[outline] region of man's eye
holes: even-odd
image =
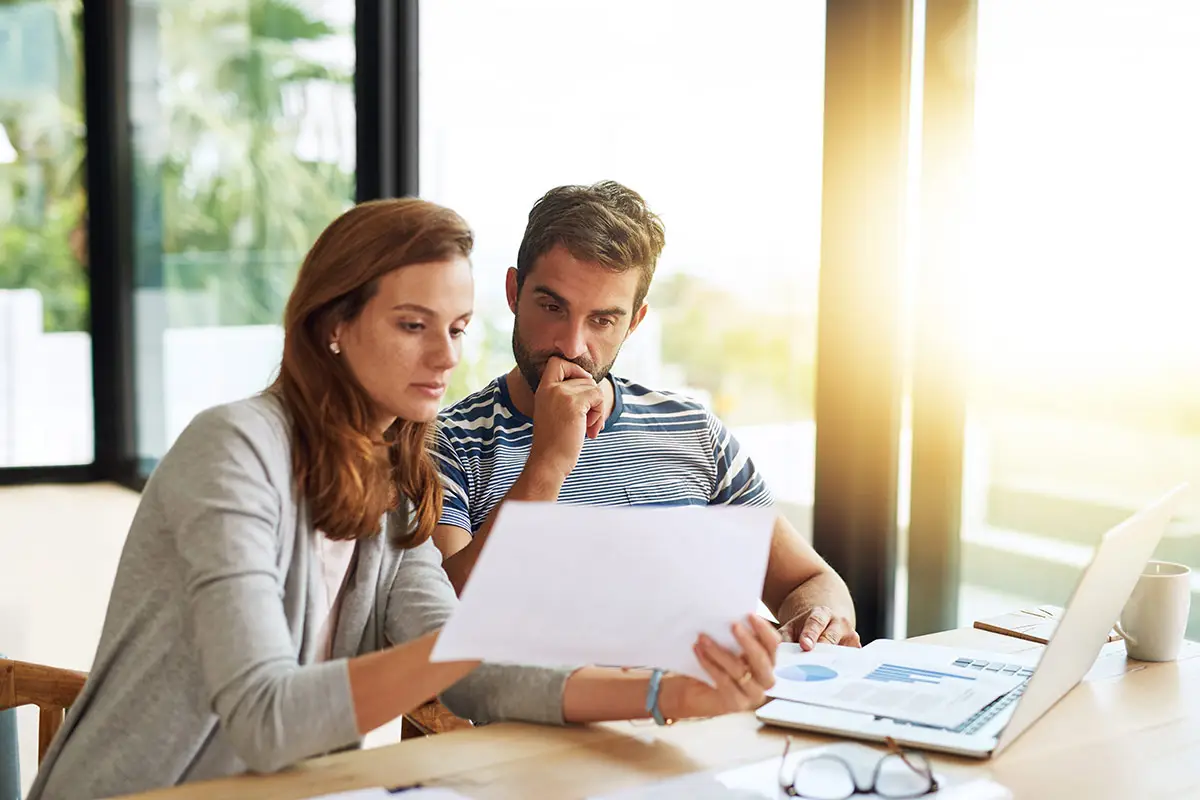
[[[562,309],[556,304],[544,304],[543,309],[551,313],[557,313]]]
[[[605,327],[606,328],[611,327],[616,323],[610,318],[600,318],[596,320],[596,324],[601,327]]]

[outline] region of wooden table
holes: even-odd
[[[615,723],[567,729],[516,724],[502,724],[408,741],[392,746],[313,759],[285,772],[268,776],[242,776],[147,793],[137,797],[170,800],[235,797],[257,800],[292,800],[358,788],[422,784],[448,787],[475,799],[576,798],[650,782],[693,771],[733,767],[780,755],[787,732],[761,725],[750,713],[661,727],[638,723]],[[1015,798],[1200,798],[1200,657],[1195,649],[1177,663],[1149,664],[1125,659],[1123,641],[1107,645],[1086,679],[997,759],[983,762],[953,757],[934,756],[935,767],[951,777],[988,774],[1011,790]],[[920,638],[932,643],[1003,652],[1018,652],[1042,646],[974,629],[960,629]],[[819,745],[833,739],[792,733],[795,744]]]

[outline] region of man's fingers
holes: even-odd
[[[586,435],[590,438],[596,438],[605,424],[601,410],[594,408],[590,408],[587,414],[587,428]]]
[[[842,621],[838,619],[834,619],[828,625],[819,637],[818,641],[836,645],[841,643],[843,638],[848,634],[848,626]]]
[[[563,371],[564,379],[586,379],[590,381],[594,384],[596,379],[586,370],[582,367],[572,362],[560,359],[563,366]]]
[[[811,611],[801,631],[799,639],[802,648],[807,650],[813,647],[827,627],[832,617],[832,612],[824,607],[817,607]]]
[[[570,363],[558,357],[551,357],[547,361],[543,369],[540,386],[543,385],[562,382],[565,378],[566,374],[566,368]]]
[[[592,382],[589,376],[587,385],[583,380],[573,379],[562,384],[572,393],[577,411],[586,415],[586,435],[590,438],[595,438],[599,433],[605,421],[603,417],[604,395],[600,387]]]
[[[587,379],[594,385],[595,381],[591,374],[577,364],[557,356],[551,356],[543,369],[542,382],[558,383],[576,379]]]

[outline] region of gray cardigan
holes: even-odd
[[[241,772],[278,770],[303,758],[359,744],[345,658],[404,642],[441,627],[457,602],[432,541],[406,552],[390,546],[385,535],[358,541],[333,641],[333,661],[319,662],[315,610],[320,569],[314,557],[315,532],[303,501],[293,493],[288,422],[278,399],[264,395],[204,411],[181,435],[148,482],[123,549],[92,672],[41,767],[28,799],[109,796]],[[445,692],[441,699],[457,714],[481,722],[512,719],[561,724],[564,671],[484,665]],[[407,525],[405,514],[392,514],[385,524]]]

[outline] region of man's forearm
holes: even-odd
[[[832,568],[824,570],[798,586],[785,598],[776,615],[781,625],[786,625],[798,617],[807,614],[815,607],[826,606],[836,614],[845,617],[852,625],[855,621],[855,613],[852,599],[845,583]]]
[[[557,500],[564,480],[527,462],[526,467],[500,503],[488,515],[484,523],[474,536],[469,544],[443,561],[443,567],[457,594],[461,593],[493,526],[496,516],[504,501],[508,500],[553,502]]]

